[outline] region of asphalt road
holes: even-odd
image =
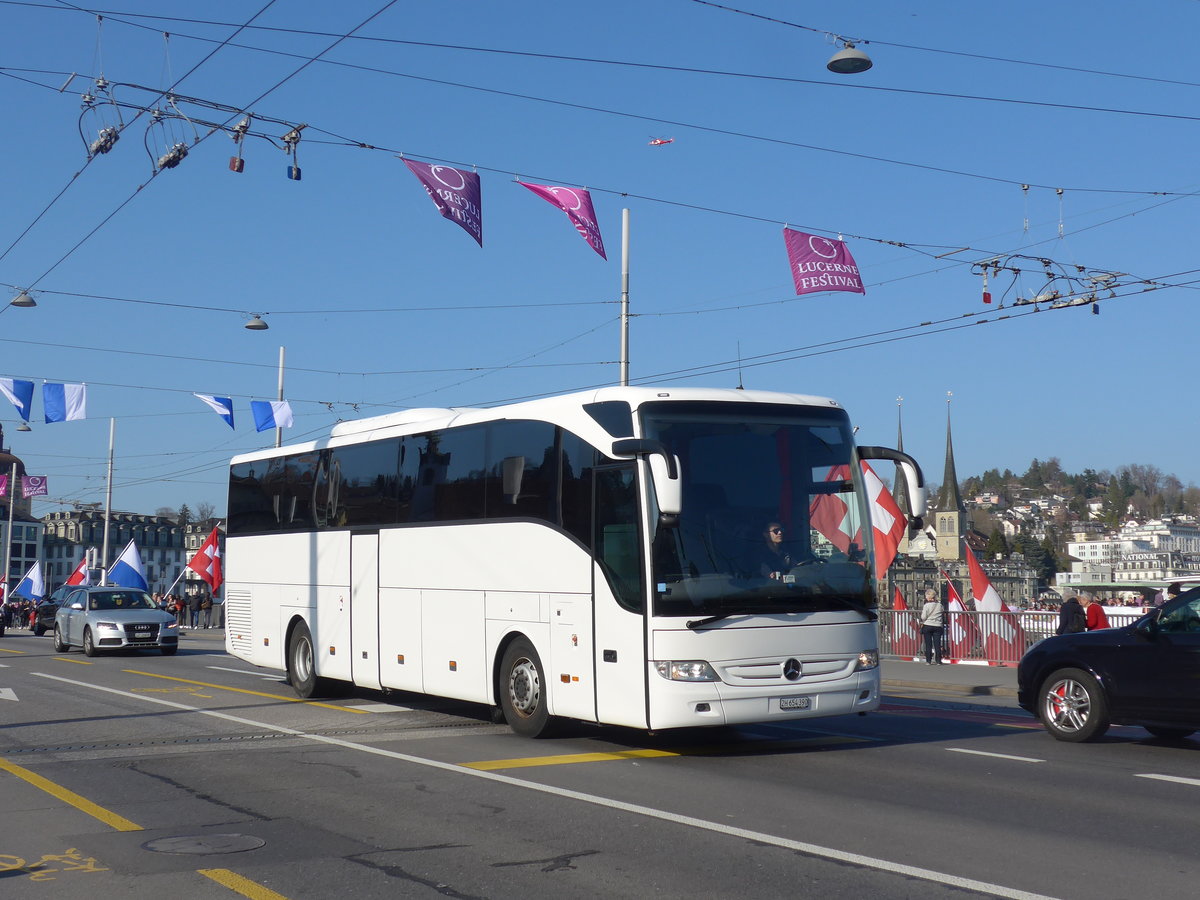
[[[1101,744],[1055,743],[1005,695],[943,697],[945,686],[896,687],[880,714],[788,725],[651,734],[574,725],[552,740],[529,741],[491,723],[487,709],[431,698],[363,693],[322,703],[299,702],[276,673],[263,672],[224,655],[219,632],[189,634],[177,656],[55,654],[49,638],[11,631],[0,642],[0,893],[6,900],[128,898],[539,897],[1002,897],[1124,898],[1193,896],[1199,871],[1194,808],[1200,799],[1200,742],[1159,743],[1138,729],[1114,728]]]

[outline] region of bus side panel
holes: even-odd
[[[590,721],[596,721],[596,695],[594,686],[590,597],[556,594],[551,596],[550,637],[550,657],[543,660],[546,670],[544,676],[553,686],[549,691],[550,700],[549,711],[554,715]]]
[[[227,544],[225,562],[237,578],[227,583],[227,593],[232,592],[239,600],[231,609],[237,628],[227,629],[226,644],[230,653],[257,665],[279,669],[286,668],[286,628],[294,617],[304,618],[313,637],[316,669],[320,676],[350,680],[350,645],[349,534],[336,532],[319,535],[307,534],[260,535],[230,539]]]
[[[355,685],[380,689],[379,627],[378,533],[354,534],[351,540],[351,625],[352,633],[351,664]]]
[[[645,618],[641,615],[621,607],[613,596],[603,572],[597,567],[594,574],[595,580],[594,616],[596,637],[594,655],[596,671],[597,720],[604,723],[644,729],[649,727],[646,711],[647,672],[645,642]]]
[[[478,702],[488,702],[490,693],[488,686],[490,669],[485,658],[485,642],[484,593],[480,591],[421,590],[421,617],[423,624],[423,676],[426,693]]]
[[[383,687],[420,693],[425,692],[423,675],[421,591],[416,589],[381,587],[379,593],[379,625],[380,679]]]

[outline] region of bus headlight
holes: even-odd
[[[708,662],[701,660],[690,660],[688,661],[654,661],[654,665],[659,675],[665,679],[673,681],[698,682],[708,682],[720,680]]]
[[[863,651],[858,654],[856,666],[856,671],[863,671],[877,668],[879,665],[879,654],[877,649]]]

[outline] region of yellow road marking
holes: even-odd
[[[4,648],[0,648],[0,652],[10,653],[19,655],[23,655],[26,651],[17,650],[13,650]]]
[[[370,714],[369,710],[364,710],[307,700],[251,690],[197,681],[135,670],[122,670],[129,674],[134,674],[219,690],[227,691],[268,698],[274,700],[280,700],[341,711],[362,714]]]
[[[723,745],[670,750],[641,749],[626,751],[601,752],[460,763],[461,767],[482,770],[492,770],[648,758],[702,756],[718,754],[743,755],[784,751],[812,745],[829,745],[867,742],[869,739],[823,735],[817,737],[780,741],[771,740],[744,745]]]
[[[142,831],[142,827],[133,822],[107,810],[75,793],[27,769],[0,758],[0,769],[10,773],[119,831]]]
[[[200,869],[198,873],[251,900],[288,900],[284,896],[257,883],[226,869]]]
[[[79,659],[63,656],[56,656],[51,658],[59,661],[85,665],[92,665],[93,663],[87,660]]]
[[[481,770],[491,770],[594,762],[625,759],[668,757],[681,756],[680,752],[644,749],[627,751],[586,753],[554,756],[485,761],[468,763],[461,763],[463,767]]]

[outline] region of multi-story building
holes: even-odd
[[[104,550],[105,512],[96,505],[85,505],[69,511],[55,511],[43,517],[47,591],[61,585],[90,548],[95,548],[94,561],[99,568],[106,561],[110,567],[131,539],[138,549],[150,592],[166,592],[179,576],[186,561],[182,529],[174,520],[166,517],[123,512],[112,512],[109,517],[107,554]]]
[[[220,528],[220,519],[208,519],[200,522],[189,523],[183,527],[183,543],[185,554],[185,560],[191,560],[213,530],[217,527],[220,552],[224,553],[224,533]],[[211,593],[207,584],[198,573],[190,569],[185,569],[182,589],[175,592],[189,598],[198,594],[202,596]]]
[[[7,598],[8,593],[40,558],[42,541],[42,524],[31,515],[31,500],[23,497],[22,480],[26,474],[24,463],[4,447],[3,430],[0,426],[0,475],[7,479],[5,492],[0,498],[0,538],[8,559],[7,583],[4,594]]]

